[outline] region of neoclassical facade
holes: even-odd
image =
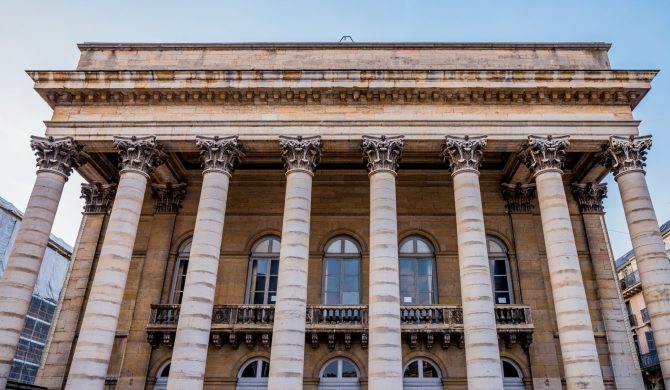
[[[655,71],[611,70],[607,44],[571,44],[80,44],[81,57],[76,71],[29,71],[37,91],[55,110],[43,137],[32,137],[38,164],[35,186],[0,289],[0,380],[5,381],[63,187],[74,168],[88,181],[81,188],[86,204],[66,286],[36,383],[51,389],[371,389],[643,389],[603,218],[604,178],[612,172],[622,196],[664,378],[670,379],[670,267],[647,188],[644,162],[652,137],[640,135],[632,111],[649,89]]]

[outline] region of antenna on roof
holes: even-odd
[[[352,37],[348,35],[343,35],[339,41],[340,43],[345,42],[351,42],[353,43],[354,41]]]

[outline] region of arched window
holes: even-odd
[[[240,370],[238,374],[238,378],[236,390],[266,390],[268,385],[269,367],[269,360],[262,358],[254,358],[246,363]]]
[[[325,364],[321,371],[320,375],[319,390],[359,390],[360,388],[359,380],[360,376],[359,370],[353,362],[347,359],[341,358],[336,358]]]
[[[503,374],[503,384],[505,390],[521,390],[525,389],[523,382],[523,374],[519,367],[514,363],[507,359],[501,359],[502,370]]]
[[[185,284],[188,267],[190,253],[192,241],[189,237],[180,247],[177,255],[175,269],[169,302],[172,304],[181,304]]]
[[[488,253],[491,273],[493,293],[496,304],[514,304],[514,297],[512,288],[510,267],[508,254],[505,245],[498,239],[489,236],[487,237]]]
[[[277,282],[279,263],[280,241],[278,237],[272,236],[267,236],[256,242],[252,248],[252,253],[250,259],[246,304],[274,304],[276,300]]]
[[[169,375],[170,369],[170,363],[169,361],[159,368],[156,378],[156,383],[154,386],[154,390],[163,390],[167,389],[167,383]]]
[[[416,236],[412,236],[403,240],[400,245],[399,254],[400,282],[400,294],[401,304],[411,304],[420,305],[437,304],[437,299],[436,280],[434,250],[431,244],[423,238]]]
[[[417,358],[408,363],[404,370],[403,377],[403,389],[408,390],[442,390],[441,375],[439,370],[435,364],[429,360],[424,358]]]
[[[361,259],[359,246],[356,242],[347,237],[338,237],[328,242],[324,259],[323,284],[323,304],[360,304],[360,267]]]

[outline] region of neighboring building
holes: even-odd
[[[611,70],[606,43],[495,44],[418,43],[100,44],[80,44],[81,57],[76,71],[29,71],[38,92],[55,110],[43,137],[32,138],[39,165],[35,186],[47,189],[30,199],[41,206],[26,211],[36,223],[35,232],[43,232],[57,205],[65,177],[75,168],[89,183],[81,187],[86,204],[78,242],[54,332],[35,383],[53,389],[155,389],[371,389],[602,389],[640,389],[644,387],[615,273],[603,217],[604,177],[613,171],[619,183],[635,249],[647,260],[639,262],[641,281],[650,292],[670,290],[670,264],[649,270],[648,261],[657,261],[658,223],[638,210],[654,210],[647,197],[643,163],[651,137],[640,137],[633,110],[648,91],[656,71]],[[6,279],[0,285],[0,375],[3,351],[12,348],[15,321],[4,305],[27,297],[26,292],[10,292]],[[652,321],[670,320],[670,309],[651,301]],[[670,333],[657,330],[656,344],[670,346]],[[660,365],[670,363],[670,351],[659,348]],[[21,241],[27,255],[40,240]]]
[[[636,260],[632,249],[616,260],[616,268],[628,315],[638,356],[640,357],[640,362],[647,388],[652,389],[663,389],[663,380],[649,315],[645,301]],[[666,250],[670,256],[670,221],[666,221],[660,228]]]
[[[47,340],[67,271],[72,251],[72,247],[59,238],[52,235],[46,249],[20,338],[18,348],[12,363],[9,380],[20,383],[33,384]],[[0,197],[0,279],[4,272],[6,263],[20,225],[23,215],[15,206]]]

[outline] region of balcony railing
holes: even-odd
[[[635,271],[625,276],[621,281],[621,286],[622,290],[625,290],[634,286],[640,283],[639,272]]]
[[[631,327],[636,327],[637,325],[637,318],[635,314],[629,314],[628,316],[629,322]]]
[[[215,305],[213,309],[211,331],[213,344],[221,346],[226,341],[237,347],[237,334],[244,335],[244,341],[251,346],[257,338],[253,334],[261,334],[260,342],[268,345],[274,319],[274,305]],[[426,305],[422,306],[400,306],[401,332],[410,334],[410,345],[414,345],[419,333],[431,345],[436,333],[442,338],[442,344],[444,348],[451,343],[452,335],[457,338],[458,346],[462,345],[463,321],[462,307],[458,305]],[[306,333],[311,334],[312,344],[319,343],[319,334],[327,334],[328,345],[334,345],[336,334],[344,334],[345,343],[351,342],[351,334],[359,334],[363,345],[367,345],[368,319],[368,305],[308,305],[306,313]],[[527,346],[532,340],[533,326],[530,307],[526,305],[495,305],[496,328],[506,343],[522,343]],[[147,327],[148,341],[156,347],[161,343],[171,346],[179,317],[180,305],[152,305],[150,318]]]
[[[649,313],[647,308],[643,308],[640,312],[641,313],[642,321],[645,323],[649,323],[650,321]]]
[[[653,351],[648,353],[640,355],[640,360],[641,368],[644,370],[652,368],[659,365],[660,364],[658,355],[656,351]]]

